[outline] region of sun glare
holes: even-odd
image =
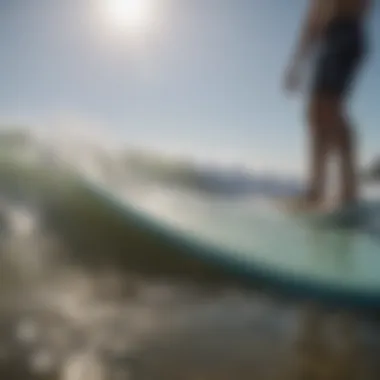
[[[115,27],[119,29],[145,30],[149,27],[152,15],[152,0],[105,0],[106,16],[111,24]]]

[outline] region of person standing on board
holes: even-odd
[[[322,207],[326,180],[326,166],[329,155],[333,152],[339,156],[340,164],[340,206],[348,205],[356,202],[358,197],[358,180],[356,170],[356,142],[351,123],[346,108],[346,102],[352,87],[352,83],[365,56],[366,50],[366,40],[364,30],[366,17],[370,7],[371,0],[309,0],[310,4],[301,36],[291,63],[286,74],[285,83],[287,90],[292,92],[298,90],[301,83],[305,64],[315,50],[315,64],[310,91],[308,111],[309,136],[311,140],[310,155],[311,162],[309,184],[305,196],[295,202],[295,206],[305,209],[313,209]]]

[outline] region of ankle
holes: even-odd
[[[349,205],[357,202],[358,201],[358,197],[356,193],[346,193],[342,195],[341,199],[341,203],[344,205]]]

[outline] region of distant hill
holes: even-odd
[[[127,152],[123,157],[124,166],[127,172],[137,172],[139,177],[165,186],[169,186],[202,192],[208,194],[224,196],[237,196],[258,193],[276,195],[298,192],[301,186],[295,181],[289,180],[281,180],[275,176],[267,176],[251,173],[239,168],[230,169],[218,167],[210,165],[197,165],[190,161],[178,161],[150,153],[138,152]]]

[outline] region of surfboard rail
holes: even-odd
[[[276,268],[247,262],[237,255],[227,254],[224,249],[201,241],[187,235],[150,217],[142,212],[132,204],[120,199],[104,187],[81,177],[83,186],[102,200],[107,206],[112,208],[139,228],[177,248],[182,254],[196,258],[235,276],[248,285],[262,286],[271,291],[293,298],[299,298],[318,301],[333,306],[360,309],[373,309],[377,310],[380,306],[380,288],[372,291],[365,291],[348,287],[343,284],[332,286],[321,281],[315,281],[303,276],[296,276],[292,273],[287,273]]]

